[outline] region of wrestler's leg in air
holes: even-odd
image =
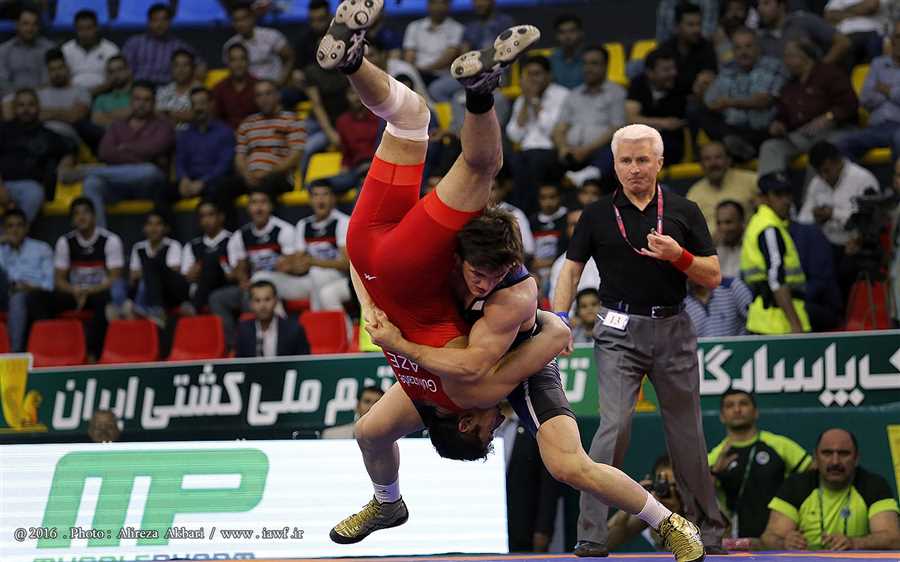
[[[346,75],[365,106],[388,123],[377,152],[376,157],[389,165],[416,166],[423,162],[426,154],[430,113],[423,99],[364,58],[366,30],[378,16],[383,5],[383,0],[365,2],[345,0],[338,6],[334,20],[318,48],[317,58],[322,68],[336,68]],[[397,526],[405,522],[409,515],[398,490],[399,450],[396,440],[422,427],[421,419],[411,401],[400,386],[395,384],[356,424],[355,435],[375,490],[375,497],[359,512],[343,520],[329,533],[333,541],[344,544],[359,542],[374,530]],[[369,302],[369,297],[359,280],[358,271],[353,271],[354,288],[362,294],[361,302]],[[412,201],[405,201],[407,209],[418,197],[418,188],[410,190],[414,177],[403,189]],[[399,221],[406,209],[401,209],[396,216],[385,219]]]
[[[493,180],[503,163],[500,125],[495,114],[493,92],[498,87],[505,67],[540,37],[539,29],[528,25],[519,25],[505,31],[498,36],[492,46],[481,51],[472,51],[459,56],[451,66],[451,74],[464,85],[466,93],[466,111],[461,136],[462,153],[446,175],[436,187],[437,196],[451,208],[463,211],[478,211],[484,208],[487,204]]]

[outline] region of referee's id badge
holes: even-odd
[[[630,317],[626,314],[610,310],[608,310],[602,320],[603,325],[611,327],[618,330],[624,331],[628,323]]]

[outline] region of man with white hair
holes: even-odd
[[[700,407],[696,336],[691,320],[684,308],[687,280],[712,289],[722,282],[716,249],[699,206],[673,192],[664,192],[655,180],[663,164],[663,142],[659,131],[638,123],[618,129],[611,140],[615,171],[623,188],[585,207],[569,245],[552,304],[555,312],[566,320],[585,264],[593,256],[603,282],[598,286],[602,305],[593,333],[598,377],[601,422],[588,453],[593,460],[621,467],[630,439],[631,418],[644,373],[653,382],[660,405],[666,438],[688,519],[698,522],[707,554],[720,553],[724,522],[716,504],[715,493],[705,460],[705,444]],[[608,507],[583,493],[575,555],[606,556]]]

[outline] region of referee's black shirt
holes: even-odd
[[[657,223],[657,197],[655,192],[650,204],[642,211],[632,204],[620,189],[613,195],[607,195],[586,207],[576,227],[567,251],[567,259],[584,263],[593,256],[601,278],[599,289],[601,301],[611,303],[620,301],[633,306],[675,306],[680,304],[686,296],[686,275],[668,262],[636,254],[621,236],[612,205],[614,196],[629,240],[635,249],[647,248],[647,236]],[[695,256],[710,256],[717,254],[703,214],[695,203],[667,190],[663,190],[663,234],[670,236]]]

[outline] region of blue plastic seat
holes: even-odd
[[[178,11],[175,18],[175,23],[181,25],[185,25],[208,24],[217,21],[228,21],[228,15],[218,0],[183,0],[178,3]]]
[[[92,10],[97,14],[98,20],[98,24],[103,25],[109,23],[108,0],[58,0],[54,23],[58,27],[65,27],[70,28],[74,26],[74,15],[81,10],[86,9]]]
[[[119,5],[119,11],[117,17],[113,22],[114,26],[129,27],[142,27],[146,26],[147,20],[147,11],[151,6],[161,2],[158,0],[128,0],[126,1],[121,1]]]

